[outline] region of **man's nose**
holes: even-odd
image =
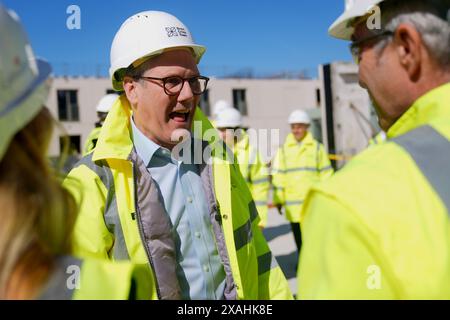
[[[187,80],[184,84],[182,89],[178,97],[178,100],[181,101],[186,101],[192,99],[194,96],[192,90],[188,81]]]

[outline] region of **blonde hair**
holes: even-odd
[[[46,153],[53,129],[53,120],[47,108],[43,108],[39,114],[25,127],[15,135],[0,163],[0,299],[20,299],[35,298],[48,277],[53,267],[54,256],[70,253],[71,249],[70,239],[76,215],[76,205],[72,196],[64,189],[52,170],[46,157]]]

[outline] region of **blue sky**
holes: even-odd
[[[137,12],[148,10],[162,10],[173,14],[186,24],[197,42],[206,46],[207,51],[200,65],[202,73],[209,76],[222,76],[240,71],[251,70],[254,75],[261,76],[283,72],[299,72],[305,69],[309,76],[316,77],[318,65],[338,60],[351,61],[346,42],[334,39],[327,35],[328,26],[341,14],[344,7],[344,0],[240,0],[116,0],[56,0],[0,0],[3,4],[17,12],[26,28],[36,54],[45,58],[52,63],[55,74],[88,75],[100,74],[106,77],[109,64],[109,53],[112,39],[124,20]],[[67,30],[66,21],[69,16],[66,12],[67,7],[73,3],[81,8],[81,30]]]

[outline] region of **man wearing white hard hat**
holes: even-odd
[[[280,213],[282,208],[284,207],[287,220],[290,221],[296,245],[299,253],[302,245],[300,225],[300,214],[306,194],[314,183],[324,180],[332,175],[333,171],[326,152],[322,144],[317,141],[308,130],[311,123],[310,118],[306,112],[302,110],[294,110],[290,115],[288,121],[291,127],[291,132],[287,137],[283,146],[279,148],[275,156],[272,167],[272,182],[274,189],[274,194],[273,203],[278,209]]]
[[[91,132],[86,140],[83,153],[83,156],[86,155],[94,149],[96,145],[101,129],[106,118],[108,113],[117,99],[119,98],[119,94],[107,94],[101,98],[96,107],[96,109],[98,120],[95,124],[95,128]]]
[[[241,113],[236,108],[226,107],[217,113],[216,118],[216,127],[219,131],[222,139],[224,140],[234,153],[242,175],[246,181],[251,192],[260,218],[259,226],[263,228],[267,225],[268,201],[269,182],[268,175],[268,169],[257,149],[251,144],[249,135],[244,127]]]
[[[201,94],[205,91],[209,79],[201,75],[197,66],[205,51],[205,47],[195,43],[189,30],[179,19],[168,13],[157,11],[145,11],[132,16],[125,21],[116,34],[112,43],[110,76],[115,90],[122,93],[110,111],[104,124],[94,151],[82,159],[65,183],[76,195],[77,185],[88,191],[88,195],[80,199],[81,211],[75,232],[75,248],[80,255],[119,260],[129,260],[139,263],[148,263],[156,285],[151,292],[152,299],[290,299],[291,295],[287,281],[275,260],[258,226],[259,218],[250,192],[238,172],[237,165],[225,162],[216,155],[199,163],[190,163],[186,158],[197,158],[195,152],[187,148],[182,160],[172,153],[178,147],[180,132],[188,138],[194,120],[199,121],[203,129],[212,129],[211,124],[197,107]],[[199,143],[208,148],[208,141]]]
[[[380,145],[371,147],[347,164],[345,168],[325,182],[314,187],[307,198],[301,219],[305,244],[301,254],[298,279],[300,297],[308,299],[450,299],[450,55],[450,0],[356,0],[331,27],[329,32],[332,36],[350,41],[352,54],[359,65],[359,82],[369,93],[373,100],[381,128],[387,135],[387,140]],[[374,23],[377,13],[380,24]]]
[[[152,282],[149,278],[151,275],[145,265],[139,267],[126,262],[118,263],[89,259],[81,259],[71,256],[71,235],[78,209],[73,198],[63,187],[49,166],[46,152],[52,136],[54,121],[48,109],[44,106],[50,87],[49,79],[51,71],[50,65],[46,62],[35,58],[26,34],[16,14],[0,5],[0,86],[2,90],[0,97],[0,285],[0,300],[26,300],[37,299],[54,300],[77,299],[110,299],[149,298]],[[69,286],[71,276],[79,285]]]
[[[227,109],[232,109],[233,107],[225,100],[219,100],[213,105],[212,114],[212,119],[210,120],[212,125],[215,127],[216,127],[216,123],[218,115],[224,110]]]

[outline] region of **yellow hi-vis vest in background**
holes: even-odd
[[[268,209],[267,205],[269,186],[268,167],[263,162],[260,154],[254,147],[250,145],[248,133],[243,132],[238,142],[234,146],[233,151],[237,159],[241,173],[246,181],[254,200],[261,220],[260,219],[259,227],[265,227],[267,224],[267,215]]]
[[[170,221],[158,194],[157,189],[150,179],[145,164],[137,157],[133,146],[130,123],[131,107],[123,94],[116,102],[107,116],[94,152],[83,158],[77,166],[69,174],[64,183],[67,188],[72,192],[80,205],[80,211],[76,224],[74,234],[75,252],[82,257],[94,257],[117,260],[130,260],[137,264],[147,263],[151,269],[153,288],[151,294],[151,299],[176,299],[180,297],[180,288],[176,275],[176,253]],[[293,299],[288,283],[271,252],[258,224],[259,218],[249,190],[239,171],[237,164],[233,164],[214,154],[210,162],[200,170],[201,178],[207,177],[209,185],[198,192],[208,192],[208,205],[212,229],[215,235],[217,248],[224,264],[228,290],[231,298],[244,299]],[[214,129],[198,107],[194,121],[202,121],[202,131]]]
[[[388,140],[383,144],[369,148],[346,165],[342,170],[327,181],[315,186],[306,201],[302,216],[303,246],[300,261],[298,281],[300,298],[307,299],[450,299],[450,92],[450,83],[429,92],[417,100],[388,131]]]
[[[97,259],[86,259],[82,260],[71,256],[63,256],[57,258],[51,273],[47,281],[38,297],[39,300],[130,300],[141,299],[146,300],[150,299],[152,290],[151,285],[151,275],[150,271],[146,265],[137,266],[125,261],[117,262],[113,262]]]
[[[85,143],[83,151],[83,156],[87,155],[88,153],[94,149],[97,143],[98,139],[101,129],[101,127],[95,127],[90,133]]]
[[[284,144],[277,152],[272,167],[272,182],[274,189],[274,204],[282,204],[285,208],[286,218],[293,223],[298,223],[300,219],[300,213],[306,195],[313,184],[329,177],[334,173],[325,150],[322,144],[315,140],[309,131],[300,144],[296,141],[292,133],[288,135]]]

